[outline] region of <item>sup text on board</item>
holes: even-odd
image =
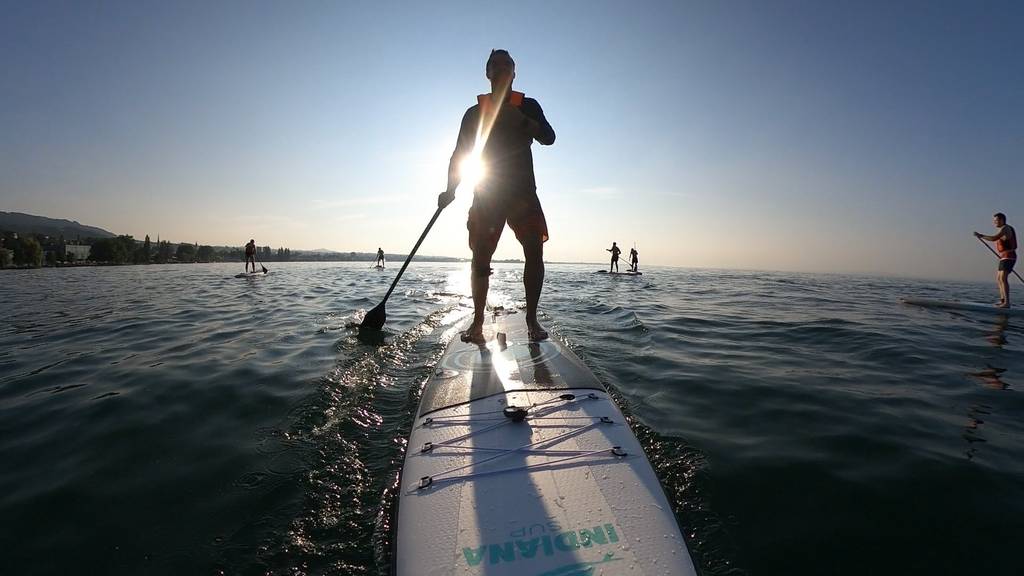
[[[468,566],[477,566],[484,562],[492,565],[530,559],[542,556],[552,556],[561,552],[571,552],[583,548],[600,547],[618,542],[620,538],[613,524],[606,524],[592,528],[562,532],[553,536],[545,535],[528,539],[511,540],[497,544],[485,544],[478,547],[463,547],[463,554]]]

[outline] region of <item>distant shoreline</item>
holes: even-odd
[[[59,262],[55,264],[44,264],[40,266],[9,266],[0,268],[0,270],[24,270],[50,268],[110,267],[165,265],[223,264],[230,264],[245,263],[245,261],[230,261],[220,260],[216,261],[189,262],[141,263],[126,262],[122,263],[85,261],[81,262]],[[335,262],[376,263],[375,259],[358,260],[346,259],[329,260],[323,259],[304,259],[300,258],[283,261],[271,260],[263,261],[263,264],[281,264],[297,262]],[[466,258],[432,257],[415,258],[415,262],[430,263],[469,263],[472,259]],[[581,262],[565,262],[547,261],[546,264],[591,265],[601,265],[601,263]],[[496,264],[524,264],[524,260],[516,259],[491,260]],[[393,260],[388,261],[394,266],[396,262],[403,262],[407,256],[397,257]]]

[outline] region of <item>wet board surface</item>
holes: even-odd
[[[941,308],[975,312],[998,315],[1004,315],[1011,316],[1024,315],[1024,308],[999,308],[992,304],[952,300],[946,301],[930,299],[912,298],[907,298],[902,301],[906,304],[934,308]]]
[[[395,573],[401,576],[433,576],[461,574],[534,576],[607,575],[692,575],[696,572],[671,508],[647,458],[625,419],[596,377],[570,350],[553,340],[529,342],[523,314],[493,316],[485,326],[486,345],[460,342],[456,333],[464,324],[449,331],[455,336],[425,386],[410,437],[400,481],[394,555]]]

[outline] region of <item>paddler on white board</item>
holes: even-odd
[[[383,251],[381,247],[379,247],[377,252],[377,256],[376,267],[381,268],[385,268],[385,256]]]
[[[471,286],[475,315],[470,326],[461,336],[462,341],[482,343],[483,332],[491,259],[507,221],[523,248],[525,261],[524,280],[527,307],[525,319],[530,340],[543,340],[549,336],[537,318],[537,308],[544,278],[543,245],[549,237],[545,218],[537,193],[531,147],[534,140],[545,146],[555,142],[555,134],[537,101],[511,89],[516,64],[507,50],[492,50],[485,66],[485,73],[491,84],[491,93],[477,96],[477,104],[467,109],[462,121],[456,147],[450,161],[447,190],[438,196],[438,207],[443,208],[454,200],[456,189],[464,179],[468,182],[476,175],[473,200],[467,223],[470,247],[472,251]]]
[[[634,272],[638,272],[638,252],[635,247],[631,249],[629,259],[631,266],[631,270]]]
[[[613,271],[618,272],[619,271],[618,264],[619,256],[621,252],[621,249],[617,247],[617,243],[613,241],[612,247],[605,250],[611,252],[611,260],[609,270],[609,274]]]
[[[1017,238],[1014,228],[1006,223],[1006,215],[1000,212],[993,215],[993,224],[996,229],[996,233],[992,235],[985,235],[975,231],[974,235],[979,239],[995,243],[995,251],[999,259],[996,276],[996,280],[1000,295],[1000,301],[996,306],[1000,308],[1010,308],[1010,300],[1008,276],[1013,271],[1017,258],[1016,252],[1017,244]]]
[[[250,239],[249,243],[245,244],[245,273],[249,273],[249,266],[252,265],[252,273],[256,273],[255,262],[256,247],[254,239]]]

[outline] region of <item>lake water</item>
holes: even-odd
[[[1,572],[8,574],[388,574],[393,492],[420,388],[443,351],[443,330],[469,313],[468,264],[412,264],[387,306],[388,320],[383,338],[361,340],[352,324],[379,302],[398,268],[376,271],[367,263],[270,263],[268,276],[235,279],[241,265],[179,265],[29,270],[0,272],[0,514]],[[1019,543],[1024,531],[1024,319],[909,307],[898,301],[907,296],[995,301],[995,285],[830,275],[649,268],[641,278],[595,275],[596,265],[549,265],[541,306],[554,337],[568,344],[612,390],[652,459],[690,543],[694,559],[706,574],[1021,574]],[[507,308],[523,304],[520,268],[498,264],[492,283],[492,301]]]

